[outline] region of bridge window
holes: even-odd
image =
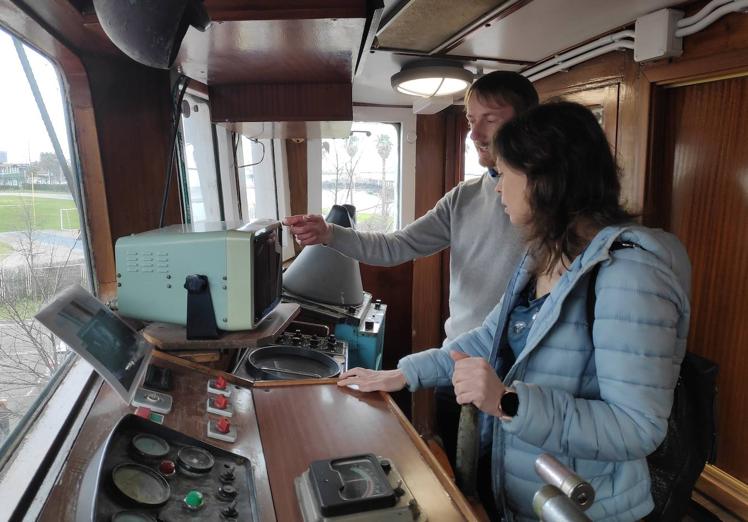
[[[80,202],[80,186],[68,119],[68,99],[57,70],[49,60],[4,31],[0,31],[0,67],[3,79],[0,84],[0,463],[5,459],[54,390],[75,359],[69,349],[34,319],[34,314],[61,289],[74,283],[90,288],[90,267]]]
[[[326,214],[334,204],[353,204],[356,208],[357,230],[383,232],[390,232],[401,227],[400,198],[400,125],[391,123],[361,122],[354,122],[350,136],[346,139],[322,139],[322,213]]]

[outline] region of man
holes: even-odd
[[[449,317],[444,326],[447,339],[451,339],[480,325],[502,295],[523,248],[521,241],[511,225],[494,191],[498,181],[490,151],[490,143],[496,131],[513,116],[538,104],[538,96],[531,82],[516,72],[496,71],[483,76],[472,84],[465,96],[466,116],[470,126],[470,137],[478,152],[480,164],[489,170],[479,178],[462,182],[439,200],[433,209],[403,229],[392,233],[361,232],[326,223],[320,215],[299,215],[287,217],[284,222],[301,245],[324,244],[348,256],[371,265],[390,266],[433,254],[450,247],[450,268]],[[456,405],[454,395],[437,390],[437,424],[451,459],[456,421],[460,409],[452,408],[451,415],[445,414],[450,405]]]

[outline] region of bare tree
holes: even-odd
[[[386,161],[390,154],[392,149],[392,143],[388,134],[379,134],[377,137],[376,150],[382,161],[381,175],[382,175],[381,199],[382,203],[382,216],[385,217],[389,215],[388,202],[388,198],[386,178]]]
[[[20,208],[25,225],[16,235],[15,253],[21,257],[21,263],[14,268],[2,271],[0,285],[0,399],[3,403],[2,413],[5,418],[20,418],[25,412],[26,402],[12,399],[35,397],[67,357],[67,352],[59,349],[60,344],[57,338],[33,318],[40,305],[48,301],[60,290],[71,281],[65,279],[64,274],[70,267],[71,256],[80,236],[76,237],[73,245],[63,249],[56,245],[43,249],[39,239],[40,232],[34,222],[33,211],[28,204],[23,203]]]

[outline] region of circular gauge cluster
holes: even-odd
[[[144,433],[139,433],[132,438],[131,442],[131,446],[137,456],[146,459],[159,459],[164,457],[168,454],[170,447],[168,443],[163,439],[155,435]]]
[[[207,451],[201,448],[189,446],[180,449],[177,455],[177,461],[180,468],[184,471],[195,474],[204,474],[210,472],[214,465],[215,461],[213,456]]]
[[[130,500],[138,504],[151,507],[161,505],[168,501],[171,495],[171,490],[168,482],[159,473],[144,465],[132,463],[124,463],[114,467],[112,471],[112,481],[117,490]]]

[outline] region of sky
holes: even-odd
[[[52,146],[27,80],[22,68],[11,37],[4,31],[0,30],[0,151],[6,151],[8,163],[25,163],[37,161],[41,152],[53,152]],[[66,158],[70,157],[65,120],[65,109],[62,101],[60,84],[54,67],[50,61],[26,45],[27,55],[46,106]]]

